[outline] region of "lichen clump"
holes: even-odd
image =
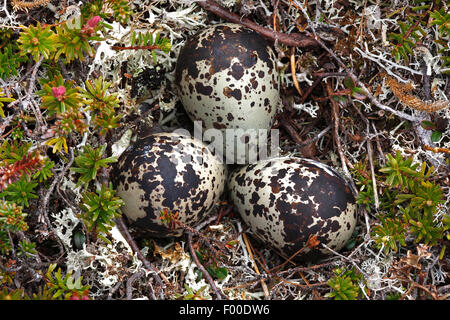
[[[161,0],[26,1],[4,1],[0,11],[0,217],[0,299],[278,299],[448,299],[450,200],[449,166],[450,140],[449,76],[450,72],[449,9],[445,1],[400,2],[322,1],[211,1]],[[331,257],[316,264],[300,264],[261,244],[245,226],[225,194],[220,198],[208,220],[196,227],[184,227],[181,239],[157,239],[131,236],[122,217],[123,202],[108,175],[121,153],[137,139],[158,132],[193,128],[175,89],[175,66],[181,49],[188,38],[207,27],[224,22],[243,23],[266,35],[280,73],[280,106],[272,127],[280,132],[279,154],[311,158],[333,167],[348,180],[355,193],[358,220],[352,235],[339,253],[312,237],[304,244],[328,251]],[[177,214],[165,208],[160,219],[174,224]],[[287,37],[298,45],[286,44]]]

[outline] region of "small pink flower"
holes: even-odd
[[[99,16],[95,16],[91,18],[87,23],[88,27],[91,28],[95,28],[98,23],[101,19],[101,17]]]
[[[52,87],[52,94],[58,101],[62,101],[66,92],[66,88],[63,86],[59,86],[61,87]]]

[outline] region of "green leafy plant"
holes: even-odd
[[[399,22],[398,25],[400,29],[398,33],[390,33],[389,36],[390,40],[393,42],[394,46],[392,53],[394,57],[397,61],[403,58],[407,62],[413,54],[413,50],[416,46],[416,43],[423,37],[427,34],[420,25],[421,24],[416,24],[417,17],[413,15],[407,16],[408,22]]]
[[[2,288],[0,291],[0,300],[22,300],[25,295],[24,291],[22,289],[10,290],[7,288]]]
[[[356,300],[362,297],[364,293],[359,285],[363,280],[363,276],[356,272],[355,268],[347,270],[340,268],[333,269],[334,277],[330,279],[327,283],[331,288],[333,290],[324,296],[333,298],[335,300]]]
[[[44,181],[45,181],[52,176],[53,176],[52,168],[54,167],[55,163],[47,157],[46,156],[42,162],[41,161],[42,165],[43,166],[32,175],[32,179],[39,182],[40,183]]]
[[[42,89],[36,93],[42,98],[41,107],[47,109],[49,115],[65,113],[67,111],[74,111],[81,107],[82,101],[79,92],[79,87],[74,86],[75,82],[71,80],[65,81],[61,74],[56,74],[52,80],[45,79],[41,79]]]
[[[6,97],[5,98],[4,93],[1,87],[0,89],[0,117],[5,117],[4,111],[3,110],[4,102],[13,102],[15,100],[14,98]],[[0,58],[0,62],[1,64],[1,60]]]
[[[80,134],[84,133],[88,126],[82,112],[83,102],[79,87],[75,86],[75,82],[71,80],[64,80],[61,74],[58,72],[49,76],[49,78],[40,80],[42,87],[37,93],[42,99],[41,107],[47,109],[49,116],[54,115],[56,120],[52,126],[54,136],[47,140],[44,144],[51,146],[54,153],[62,151],[68,152],[67,136],[76,132]]]
[[[18,76],[18,69],[21,63],[25,62],[27,59],[19,54],[19,49],[17,39],[18,38],[12,29],[2,28],[0,31],[0,78],[5,79],[5,80],[11,76]]]
[[[63,113],[57,116],[57,120],[58,119],[52,127],[54,135],[54,137],[46,141],[45,140],[45,144],[52,147],[52,153],[60,152],[64,149],[65,153],[68,153],[68,149],[67,138],[68,136],[77,132],[81,134],[87,129],[87,125],[84,118],[83,114],[78,110],[73,109],[73,110]]]
[[[442,135],[442,132],[438,131],[436,126],[433,122],[425,120],[421,122],[421,126],[426,130],[428,130],[432,131],[430,138],[432,142],[437,142],[441,139]]]
[[[19,50],[16,44],[7,43],[1,50],[0,53],[0,78],[6,79],[12,76],[17,76],[18,74],[17,68],[18,69],[22,63],[26,61],[26,57],[19,55]]]
[[[172,47],[171,43],[169,38],[161,37],[161,33],[144,32],[146,33],[137,32],[133,31],[131,38],[131,48],[135,48],[150,49],[152,50],[152,54],[153,60],[156,65],[157,61],[157,57],[155,51],[156,50],[160,50],[166,53],[169,53]]]
[[[441,1],[423,0],[425,1],[415,1],[414,4],[421,4],[417,6],[411,6],[405,14],[405,20],[398,21],[399,31],[388,33],[388,38],[393,45],[392,54],[394,58],[399,62],[402,58],[407,64],[414,53],[414,49],[422,43],[422,39],[430,35],[428,26],[437,25],[438,37],[433,35],[432,40],[438,45],[438,52],[442,64],[441,69],[443,74],[450,74],[450,49],[448,46],[448,41],[450,14],[446,11],[446,5],[441,5]]]
[[[119,22],[123,23],[127,23],[128,22],[130,17],[133,13],[130,6],[130,2],[126,0],[109,0],[105,1],[112,7],[114,13],[113,14],[114,18]]]
[[[205,268],[210,275],[214,278],[219,279],[217,280],[222,280],[226,278],[228,274],[228,270],[224,267],[220,267],[218,264],[217,260],[209,251],[202,249],[198,250],[196,250],[196,254],[201,264],[205,266]]]
[[[22,211],[23,207],[16,204],[16,203],[3,200],[0,200],[0,252],[3,254],[8,254],[12,247],[8,236],[8,232],[12,232],[25,231],[28,229],[28,225],[25,220],[27,214]]]
[[[411,157],[406,159],[402,157],[400,152],[397,152],[395,157],[389,154],[386,155],[387,162],[385,167],[379,169],[380,172],[384,173],[386,177],[384,182],[392,187],[396,187],[401,188],[406,187],[410,187],[414,185],[414,179],[418,177],[419,175],[417,171],[419,164],[413,163],[413,159]]]
[[[450,33],[449,29],[450,21],[450,13],[445,11],[444,6],[439,10],[434,10],[430,15],[431,19],[430,24],[432,25],[436,25],[440,36],[439,38],[432,40],[437,44],[438,48],[438,53],[440,57],[442,64],[442,73],[448,75],[450,74],[450,48],[448,44],[448,38]]]
[[[114,219],[121,216],[120,208],[123,204],[123,200],[116,196],[112,184],[108,186],[102,185],[100,190],[95,193],[93,192],[85,192],[82,198],[82,202],[80,206],[83,212],[79,216],[84,222],[90,232],[94,232],[101,239],[109,243],[109,241],[105,236],[115,224]]]
[[[99,16],[95,16],[88,19],[83,20],[82,23],[65,23],[56,27],[57,41],[59,46],[54,59],[58,59],[63,54],[67,63],[77,59],[84,61],[85,57],[85,54],[92,56],[95,52],[89,41],[100,41],[104,40],[95,33],[103,27],[99,22],[101,18]]]
[[[34,188],[38,185],[38,183],[28,179],[25,175],[19,180],[9,185],[4,191],[0,193],[0,196],[3,196],[8,201],[14,202],[22,206],[29,207],[29,200],[38,198],[34,192]]]
[[[50,26],[42,27],[40,23],[39,21],[36,26],[30,26],[22,30],[19,37],[18,41],[20,44],[19,46],[21,55],[31,54],[36,63],[39,59],[41,54],[45,59],[49,59],[51,54],[55,52],[58,46],[57,37],[55,33],[50,29]]]
[[[57,264],[50,264],[44,276],[43,275],[44,285],[38,288],[39,292],[29,295],[21,289],[12,290],[7,288],[0,289],[0,300],[89,300],[89,295],[90,285],[83,285],[83,277],[79,276],[75,278],[73,275],[73,270],[70,270],[64,275],[60,267],[55,271]]]
[[[348,89],[349,89],[351,96],[356,99],[363,100],[366,98],[366,94],[364,90],[364,89],[361,88],[356,86],[353,80],[349,77],[348,77],[344,79],[344,86]]]
[[[444,223],[444,217],[438,217],[437,212],[444,202],[442,188],[432,180],[433,167],[427,167],[426,163],[414,163],[412,158],[403,158],[398,151],[395,155],[387,155],[385,165],[379,169],[380,175],[376,175],[375,179],[382,187],[382,192],[379,192],[380,212],[379,218],[380,223],[372,229],[372,236],[379,249],[383,246],[386,253],[390,251],[397,251],[399,244],[405,246],[405,239],[408,234],[413,235],[416,242],[421,242],[428,245],[436,245],[450,226]],[[357,202],[365,205],[369,211],[374,201],[373,195],[372,178],[363,165],[359,164],[354,171],[361,189]]]
[[[394,217],[394,218],[385,217],[382,215],[379,216],[380,223],[373,228],[372,233],[372,237],[379,248],[384,246],[384,252],[387,253],[391,251],[398,252],[398,247],[397,243],[401,244],[402,246],[406,246],[405,240],[407,231],[407,228],[405,224],[402,219]]]
[[[181,300],[207,300],[208,298],[209,297],[205,296],[204,291],[206,290],[207,286],[202,287],[196,291],[195,291],[186,284],[184,284],[184,285],[186,292],[182,295],[178,293],[175,294],[175,298]]]
[[[106,150],[106,143],[104,145],[96,149],[90,146],[84,146],[81,154],[74,159],[76,167],[69,168],[72,171],[81,174],[78,181],[77,186],[82,183],[88,185],[90,181],[94,180],[97,174],[98,169],[102,167],[107,168],[109,163],[113,163],[117,161],[115,157],[103,158]]]
[[[74,298],[79,301],[80,297],[83,299],[88,299],[88,297],[90,286],[81,284],[84,277],[80,276],[75,279],[73,276],[73,270],[68,271],[65,275],[63,275],[60,267],[55,273],[54,271],[58,265],[54,264],[51,264],[48,269],[45,275],[46,284],[44,289],[42,293],[38,295],[34,295],[34,299],[38,299],[67,300],[73,300]]]
[[[355,174],[358,186],[360,185],[359,195],[356,201],[357,204],[364,205],[367,211],[370,211],[374,203],[375,203],[373,186],[372,181],[372,177],[370,172],[367,168],[367,165],[361,161],[354,165],[353,171]],[[390,212],[394,206],[394,202],[397,192],[396,190],[392,189],[385,189],[383,193],[379,195],[379,210],[386,212]]]
[[[24,256],[30,256],[35,255],[37,254],[36,245],[36,244],[27,240],[20,240],[19,242],[19,246],[20,250],[16,253],[19,257]]]
[[[17,271],[11,270],[9,269],[14,269],[17,263],[17,261],[12,259],[8,259],[4,264],[5,270],[1,269],[0,270],[0,287],[4,286],[5,285],[13,284],[14,282],[15,275],[17,274]],[[2,235],[0,231],[0,241],[1,241]],[[2,243],[0,242],[0,249],[1,247]],[[7,251],[5,251],[4,254],[7,254]],[[1,249],[0,250],[2,253]]]
[[[0,160],[7,164],[13,164],[23,159],[28,153],[33,143],[27,142],[29,143],[23,143],[17,140],[11,141],[9,139],[5,139],[0,147]]]
[[[117,97],[117,93],[112,93],[107,90],[111,87],[111,82],[104,81],[101,76],[93,81],[89,80],[85,81],[86,89],[82,89],[82,96],[87,110],[92,111],[92,121],[95,126],[95,129],[98,129],[100,134],[104,134],[110,130],[116,128],[120,125],[119,122],[123,115],[116,114],[120,102]]]
[[[399,159],[400,155],[398,152],[396,157],[388,156],[388,162],[385,168],[379,170],[389,174],[386,182],[397,182],[397,186],[404,189],[406,192],[398,194],[396,198],[395,204],[399,206],[400,210],[403,214],[403,219],[409,226],[411,231],[416,237],[416,242],[422,241],[426,244],[435,245],[442,236],[446,228],[435,219],[435,215],[440,205],[444,202],[442,188],[429,179],[434,169],[432,166],[429,170],[424,162],[421,166],[420,170],[416,170],[419,164],[413,164],[411,158],[404,161]],[[398,175],[399,171],[403,173],[403,177],[401,180]]]
[[[84,17],[95,16],[99,16],[103,19],[113,20],[117,21],[121,23],[128,23],[129,19],[133,14],[133,12],[130,5],[130,1],[122,0],[92,0],[85,4],[82,8],[82,14]],[[104,22],[102,23],[106,26],[109,26]]]
[[[449,35],[450,33],[450,14],[449,12],[445,12],[445,8],[443,7],[438,11],[437,9],[430,13],[431,20],[429,24],[438,26],[438,30],[440,34],[444,37]]]
[[[24,133],[23,129],[17,126],[14,128],[13,128],[9,136],[12,140],[22,140]]]

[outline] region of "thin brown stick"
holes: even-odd
[[[193,247],[192,240],[193,233],[189,231],[187,231],[188,240],[188,244],[191,255],[198,268],[200,269],[204,277],[208,282],[209,283],[211,288],[215,294],[218,300],[223,300],[222,295],[216,285],[214,281],[205,268],[198,259],[198,258],[195,251]]]
[[[70,148],[69,153],[70,158],[68,163],[63,168],[59,174],[54,178],[47,191],[41,200],[38,211],[38,221],[44,224],[47,228],[52,226],[48,217],[48,205],[49,199],[53,191],[56,186],[56,184],[60,182],[68,170],[71,166],[74,160],[74,152],[73,148]]]
[[[126,286],[126,293],[127,291],[126,299],[128,300],[132,300],[133,283],[139,278],[143,277],[145,274],[146,273],[142,270],[140,270],[132,275],[127,281]]]
[[[404,299],[412,290],[412,289],[416,288],[420,289],[424,291],[428,294],[435,300],[447,300],[450,295],[450,293],[442,296],[438,296],[437,292],[433,292],[426,286],[420,284],[416,282],[409,278],[399,277],[397,277],[397,280],[408,282],[411,285],[409,289],[402,295],[401,299]]]
[[[426,145],[425,144],[423,148],[426,150],[431,151],[435,153],[445,153],[450,154],[450,149],[447,148],[433,147]]]
[[[285,270],[281,271],[275,274],[281,275],[282,274],[294,272],[298,272],[309,271],[326,267],[332,265],[336,263],[335,261],[329,261],[323,263],[306,267],[300,266],[295,267]],[[271,272],[276,269],[279,269],[279,266],[273,268],[269,271]]]
[[[150,45],[152,46],[130,46],[126,47],[114,46],[111,47],[112,49],[117,51],[126,50],[155,50],[160,49],[160,46],[154,45]]]
[[[324,42],[317,38],[316,42],[333,57],[336,62],[343,68],[349,77],[353,80],[355,84],[363,90],[369,100],[376,106],[380,109],[391,113],[405,120],[413,122],[417,122],[421,119],[405,113],[394,109],[390,107],[379,102],[374,96],[351,70],[347,66]]]
[[[312,138],[308,139],[303,143],[301,144],[297,144],[283,149],[286,151],[290,151],[299,148],[297,149],[301,149],[307,146],[324,136],[330,129],[334,127],[334,124],[331,124],[328,126]]]
[[[247,247],[247,250],[252,261],[254,266],[255,271],[259,276],[260,274],[260,272],[253,255],[253,249],[245,233],[242,234],[244,242]],[[264,280],[265,279],[261,279],[261,286],[262,286],[265,297],[267,298],[269,297],[269,293],[268,288]]]
[[[286,280],[278,276],[274,276],[274,278],[275,278],[281,281],[281,282],[296,286],[300,289],[304,289],[305,290],[310,289],[310,290],[315,287],[319,287],[326,286],[328,282],[323,282],[306,285],[304,285]],[[225,288],[223,288],[224,291],[228,291],[238,289],[252,285],[260,280],[261,279],[254,279],[256,280],[251,280],[249,281],[236,286]]]
[[[373,160],[373,156],[372,143],[370,139],[367,139],[367,148],[370,166],[372,179],[373,188],[374,200],[375,207],[378,211],[379,205],[379,199],[377,190],[377,186],[376,182],[374,166]]]
[[[339,155],[341,159],[342,167],[345,174],[349,179],[349,181],[352,185],[354,190],[358,190],[353,186],[353,181],[349,171],[347,165],[352,165],[345,156],[344,154],[342,145],[339,136],[339,106],[337,102],[332,98],[333,94],[331,87],[331,83],[327,82],[327,91],[332,108],[332,111],[334,123],[334,138]]]
[[[31,106],[35,115],[36,119],[37,127],[37,131],[40,132],[44,125],[42,114],[40,110],[39,106],[36,105],[32,99],[32,94],[34,90],[37,73],[38,70],[40,66],[44,59],[45,58],[41,55],[39,59],[33,68],[29,81],[29,86],[27,92],[27,100]]]
[[[197,0],[196,3],[204,9],[213,13],[221,18],[237,24],[240,24],[257,32],[263,36],[272,40],[283,44],[288,46],[301,47],[317,47],[318,45],[317,41],[312,37],[297,33],[287,34],[282,33],[265,28],[246,18],[243,18],[236,14],[231,12],[214,1],[212,0]]]
[[[294,85],[300,96],[303,96],[303,93],[299,85],[296,73],[295,51],[295,47],[291,47],[290,63],[291,69],[292,78]]]
[[[340,77],[347,76],[347,73],[339,72],[316,72],[318,73],[313,73],[313,76],[319,77],[315,79],[312,85],[308,87],[308,88],[301,97],[299,103],[299,104],[303,104],[311,93],[312,91],[324,78],[329,77]]]
[[[377,129],[373,122],[371,122],[371,125],[373,130],[375,134],[376,144],[379,155],[379,157],[378,158],[381,164],[384,164],[385,160],[384,158],[384,154],[381,145],[380,140],[378,136],[379,136],[377,130]]]
[[[276,276],[273,277],[275,278],[281,281],[281,282],[296,286],[296,287],[304,289],[312,289],[313,287],[317,287],[326,286],[327,284],[327,282],[326,281],[312,284],[305,284],[305,285],[289,281],[280,277]]]
[[[296,144],[301,145],[304,143],[297,131],[293,127],[290,122],[286,117],[282,115],[279,119],[279,122],[281,126],[285,129],[294,141]]]
[[[130,234],[126,225],[122,218],[119,218],[115,220],[118,227],[124,237],[132,249],[137,255],[144,265],[148,270],[152,271],[152,276],[160,286],[162,290],[160,292],[160,298],[164,300],[163,291],[166,287],[159,275],[160,273],[144,256]],[[165,282],[169,285],[170,283],[168,279],[164,277]]]
[[[274,268],[269,271],[271,271],[275,269],[278,270],[280,269],[288,263],[292,263],[293,259],[301,253],[308,248],[311,249],[318,246],[319,244],[319,242],[316,235],[310,235],[305,245],[294,253],[290,257],[286,258],[286,261]]]

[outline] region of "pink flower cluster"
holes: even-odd
[[[54,97],[60,102],[64,100],[64,96],[66,92],[66,90],[64,86],[60,86],[58,87],[52,87],[52,93],[53,97]]]
[[[91,35],[95,33],[95,28],[99,22],[100,22],[101,18],[100,16],[95,16],[88,20],[87,24],[83,26],[82,31],[84,33]]]

